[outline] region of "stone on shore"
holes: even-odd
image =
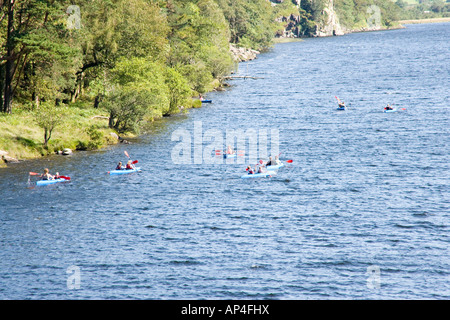
[[[63,148],[62,154],[65,155],[71,155],[73,153],[71,149],[67,148],[65,148],[64,150]]]
[[[16,159],[12,157],[8,156],[8,152],[1,150],[0,151],[0,159],[2,159],[4,163],[17,163],[20,162]]]
[[[119,140],[119,136],[114,132],[110,132],[110,134],[114,139]]]

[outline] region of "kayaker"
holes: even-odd
[[[337,99],[339,108],[345,108],[345,102],[340,100],[337,96],[336,99]]]
[[[59,173],[60,172],[56,172],[55,176],[54,174],[54,179],[60,179],[61,177]]]
[[[271,156],[270,155],[269,160],[266,164],[266,166],[268,166],[273,165],[273,161]]]
[[[130,159],[127,163],[126,168],[126,170],[134,170],[135,168],[135,167]]]
[[[123,169],[122,162],[119,162],[115,170],[122,170]]]
[[[231,147],[232,146],[228,146],[227,149],[226,154],[234,154],[234,152]]]
[[[393,110],[393,108],[389,105],[391,104],[387,104],[387,106],[383,109],[388,110]]]
[[[248,174],[254,174],[254,172],[252,168],[250,167],[252,166],[248,166],[246,169],[247,172],[248,170]]]
[[[259,166],[257,172],[258,173],[264,173],[265,171],[263,168],[263,166]]]
[[[53,180],[54,178],[50,173],[49,175],[49,170],[50,169],[46,168],[44,169],[44,173],[40,176],[42,180]]]
[[[281,163],[281,162],[278,157],[279,156],[275,156],[274,165],[280,165]]]

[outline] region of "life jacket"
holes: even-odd
[[[134,169],[132,165],[131,164],[127,164],[126,167],[127,170],[133,170]]]
[[[43,180],[51,180],[54,178],[49,174],[43,174],[42,179]]]
[[[122,170],[122,166],[118,165],[115,170]]]

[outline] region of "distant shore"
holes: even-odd
[[[450,22],[450,17],[447,17],[443,18],[437,18],[425,19],[407,20],[403,20],[397,21],[401,24],[420,24],[433,23],[446,22]]]

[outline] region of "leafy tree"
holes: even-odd
[[[126,90],[129,88],[119,88],[109,95],[103,103],[110,113],[109,123],[109,127],[115,129],[118,133],[131,132],[138,132],[139,130],[138,124],[142,121],[146,113],[147,101],[149,92],[144,90],[137,92],[133,90]]]
[[[110,71],[109,80],[110,87],[108,91],[106,99],[103,104],[110,112],[110,117],[109,126],[115,129],[119,132],[134,131],[138,131],[138,124],[143,120],[145,115],[156,116],[160,116],[166,113],[169,109],[169,95],[167,86],[165,82],[164,70],[164,66],[156,62],[150,61],[144,58],[133,58],[129,60],[124,58],[117,62],[115,68]]]
[[[63,120],[65,112],[64,109],[56,107],[53,102],[43,102],[39,107],[35,115],[35,121],[39,127],[41,127],[44,131],[44,147],[48,147],[48,142],[51,138],[53,132],[56,127],[61,125],[65,121]]]
[[[265,0],[216,0],[223,12],[230,26],[231,38],[231,42],[241,46],[261,50],[267,49],[271,45],[273,37],[277,29],[277,25],[275,19],[274,12],[269,2]]]
[[[177,1],[171,2],[170,13],[168,22],[171,27],[171,34],[170,41],[171,50],[168,61],[169,66],[176,67],[181,74],[188,79],[192,90],[199,92],[205,92],[212,81],[214,77],[220,77],[230,71],[234,65],[230,54],[228,41],[229,35],[228,26],[222,12],[217,4],[211,0],[199,0],[201,1],[189,2]]]
[[[2,78],[1,82],[2,88],[2,112],[11,113],[13,98],[21,80],[33,73],[38,64],[47,64],[42,70],[49,71],[48,65],[58,61],[64,68],[53,68],[52,73],[58,72],[59,76],[63,78],[69,74],[64,71],[68,66],[72,67],[72,62],[76,63],[77,49],[69,44],[69,33],[65,27],[66,17],[64,1],[59,2],[48,0],[35,1],[27,0],[11,0],[0,3],[0,11],[3,15],[0,21],[1,38],[1,48],[0,65]],[[60,91],[71,85],[59,83],[55,91]],[[24,75],[27,69],[29,74]]]
[[[191,90],[188,84],[187,79],[182,76],[181,73],[176,70],[176,68],[166,68],[166,77],[165,82],[167,86],[169,93],[169,109],[167,113],[174,114],[179,112],[179,107],[183,105],[187,100],[191,93]]]

